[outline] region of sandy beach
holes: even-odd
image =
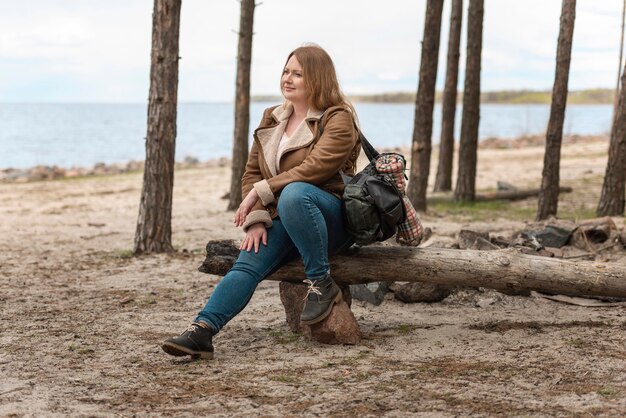
[[[460,289],[438,304],[406,304],[396,300],[391,292],[379,307],[356,300],[351,307],[365,336],[357,346],[326,346],[289,332],[278,293],[278,282],[262,282],[248,307],[215,337],[215,361],[177,360],[161,352],[161,341],[182,331],[199,310],[220,278],[197,272],[209,239],[242,239],[243,233],[232,226],[233,213],[225,211],[227,202],[220,198],[228,191],[229,167],[215,166],[177,170],[174,189],[173,236],[176,254],[131,256],[142,180],[140,172],[0,185],[0,417],[157,416],[385,416],[390,417],[517,416],[626,416],[626,307],[577,307],[536,297],[509,296],[486,289]],[[606,138],[566,142],[562,149],[561,184],[575,188],[560,201],[560,211],[571,218],[592,217],[599,197],[609,147]],[[479,151],[477,190],[494,190],[499,179],[522,187],[539,187],[543,162],[543,147],[537,146],[484,148]],[[514,212],[504,211],[476,218],[463,213],[451,214],[433,206],[421,219],[433,232],[433,239],[453,241],[462,228],[510,237],[533,221],[536,198],[513,203]],[[434,181],[437,160],[434,154],[430,181]],[[607,258],[613,261],[624,256],[618,252]],[[622,229],[624,218],[613,218]]]

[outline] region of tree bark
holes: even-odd
[[[600,198],[597,210],[598,216],[610,216],[623,215],[625,207],[626,164],[626,65],[622,77],[622,85],[618,104],[617,113],[612,126],[608,160],[606,169]]]
[[[250,99],[250,81],[254,14],[255,6],[255,0],[241,0],[240,25],[239,33],[237,70],[234,123],[234,132],[232,166],[228,210],[237,210],[242,200],[241,184],[248,156],[249,115]]]
[[[135,254],[150,252],[165,252],[174,250],[171,243],[171,221],[175,155],[179,47],[179,35],[181,0],[154,0],[151,61],[147,135],[146,140],[146,156],[142,190],[134,246]]]
[[[462,23],[462,14],[463,0],[452,0],[448,46],[446,76],[442,104],[442,124],[439,148],[439,156],[437,173],[434,188],[434,192],[446,191],[450,191],[452,187],[452,170],[454,150],[454,134],[457,94],[458,74],[460,51],[460,43]]]
[[[563,128],[568,90],[568,82],[575,17],[576,0],[563,0],[557,50],[557,58],[555,74],[555,80],[553,89],[550,116],[547,131],[541,189],[538,202],[537,220],[547,219],[550,215],[556,215],[558,210],[560,156]]]
[[[416,101],[412,146],[411,165],[407,194],[415,209],[419,211],[426,211],[426,196],[430,166],[432,134],[433,114],[435,95],[435,85],[437,72],[443,0],[428,0],[426,10],[418,89]]]
[[[475,197],[476,167],[477,163],[477,148],[480,113],[480,85],[482,42],[482,35],[484,8],[483,0],[470,0],[468,11],[467,52],[461,130],[459,153],[458,176],[454,196],[455,200],[466,201],[474,201]]]
[[[624,0],[622,7],[622,16],[621,33],[619,54],[618,71],[617,76],[616,87],[614,97],[613,119],[613,123],[614,123],[618,110],[619,98],[620,86],[620,82],[622,71],[623,52],[624,38],[625,29],[626,21],[626,0]]]
[[[626,297],[626,265],[615,263],[579,262],[523,254],[514,249],[489,251],[419,248],[409,247],[370,246],[360,248],[354,247],[343,254],[331,257],[330,261],[334,279],[342,284],[353,284],[386,281],[426,282],[457,286],[483,287],[496,289],[505,292],[525,290],[580,296],[603,296]],[[199,270],[208,274],[224,275],[231,267],[239,252],[232,241],[212,241],[207,244],[207,257]],[[292,262],[280,269],[269,277],[270,280],[296,282],[305,279],[302,262]]]

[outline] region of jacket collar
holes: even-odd
[[[282,105],[277,106],[272,112],[272,116],[277,123],[266,128],[257,130],[257,136],[263,152],[264,158],[273,177],[277,174],[276,167],[276,161],[280,159],[286,152],[307,146],[314,140],[314,125],[319,122],[324,112],[316,110],[309,109],[304,121],[296,130],[289,139],[289,144],[283,151],[281,155],[277,155],[278,147],[282,136],[285,130],[289,118],[293,112],[293,106],[287,102]]]
[[[286,102],[281,105],[277,106],[272,112],[272,116],[279,122],[285,121],[290,117],[293,112],[293,106],[290,102]],[[323,111],[315,110],[309,108],[306,115],[305,120],[308,122],[312,122],[320,119],[324,112]]]

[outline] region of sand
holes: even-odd
[[[160,342],[181,332],[200,309],[220,278],[197,272],[208,239],[241,239],[242,232],[232,227],[233,213],[225,212],[229,173],[226,167],[181,170],[176,173],[173,221],[175,254],[135,257],[131,255],[141,184],[139,173],[19,184],[0,184],[0,416],[308,416],[626,416],[626,311],[624,307],[579,307],[533,297],[507,296],[487,289],[460,290],[439,304],[405,304],[393,299],[391,292],[379,307],[355,300],[352,307],[365,337],[358,346],[325,346],[291,333],[286,325],[276,282],[262,282],[248,307],[215,338],[216,353],[213,361],[178,360],[161,352]],[[575,192],[564,197],[563,209],[595,208],[606,161],[607,142],[595,140],[563,146],[562,184],[575,186]],[[479,155],[478,190],[494,189],[496,180],[507,180],[525,188],[539,186],[543,151],[542,147],[516,149],[483,149]],[[510,220],[504,212],[499,217],[474,221],[463,215],[445,217],[433,210],[423,216],[423,223],[433,229],[435,238],[452,240],[462,227],[510,236],[533,219]],[[519,203],[519,207],[536,208],[536,198]]]

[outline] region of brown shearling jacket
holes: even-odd
[[[244,197],[255,187],[259,199],[246,218],[243,226],[244,232],[252,224],[263,222],[266,227],[271,227],[273,218],[278,217],[277,204],[281,190],[291,182],[304,182],[313,184],[339,197],[343,194],[344,184],[338,171],[342,170],[346,175],[354,175],[358,156],[360,152],[360,143],[357,130],[352,113],[342,106],[335,106],[323,111],[309,111],[304,121],[291,136],[289,143],[280,156],[277,155],[278,147],[289,118],[293,110],[293,106],[283,104],[265,110],[260,124],[253,134],[254,140],[242,180],[242,193]],[[323,124],[323,133],[319,133],[320,120]],[[278,157],[280,171],[276,169],[276,161]]]

